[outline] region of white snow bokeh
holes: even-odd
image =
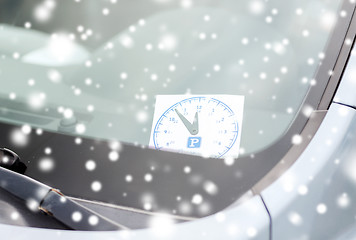
[[[72,216],[72,220],[75,222],[80,222],[82,219],[82,214],[78,211],[74,211],[76,212],[73,212]]]
[[[291,212],[288,217],[288,219],[293,225],[298,226],[302,224],[303,222],[303,220],[301,216],[296,212]]]
[[[38,166],[40,170],[40,171],[45,172],[49,172],[53,171],[53,170],[55,167],[55,163],[54,159],[53,159],[49,157],[45,157],[41,159],[40,158]]]
[[[119,158],[119,153],[116,151],[111,151],[108,156],[110,161],[114,161],[113,162],[118,160]]]
[[[92,181],[91,188],[94,192],[99,192],[102,188],[102,183],[99,181],[94,181],[93,183]]]
[[[56,1],[52,0],[47,0],[45,1],[44,1],[35,8],[33,12],[34,16],[37,21],[42,22],[48,21],[51,17],[54,9],[56,6]]]
[[[88,160],[85,164],[85,168],[89,171],[94,171],[96,167],[96,162],[93,160]]]
[[[80,164],[86,174],[94,176],[85,186],[94,194],[102,194],[107,186],[97,175],[101,169],[101,164],[120,165],[124,159],[121,141],[144,148],[149,141],[156,95],[193,94],[222,94],[245,95],[246,101],[242,146],[239,154],[253,158],[257,152],[279,139],[299,112],[308,119],[314,112],[314,106],[300,107],[308,90],[321,86],[321,79],[314,79],[314,73],[328,56],[324,49],[338,17],[346,18],[351,14],[345,10],[337,12],[338,1],[292,1],[286,2],[255,0],[237,1],[229,0],[220,2],[184,0],[155,0],[145,1],[145,14],[141,11],[133,11],[128,15],[122,13],[124,1],[113,0],[97,3],[97,11],[90,16],[90,22],[83,18],[79,11],[85,11],[88,3],[80,0],[72,1],[74,15],[70,10],[62,17],[62,1],[44,0],[37,3],[28,16],[24,15],[18,26],[0,25],[0,41],[7,48],[0,55],[0,78],[10,82],[0,90],[9,106],[21,105],[16,111],[34,119],[31,124],[23,124],[21,117],[15,120],[21,127],[12,130],[8,138],[15,147],[26,147],[31,141],[31,136],[38,137],[48,131],[60,131],[59,122],[63,120],[72,120],[73,126],[66,133],[76,135],[72,142],[75,147],[87,147],[87,151],[96,152],[97,146],[86,146],[86,138],[108,139],[108,147],[101,159],[91,156],[86,156]],[[213,179],[204,178],[196,167],[187,163],[176,169],[165,166],[155,166],[154,170],[148,168],[139,173],[126,171],[119,179],[129,188],[143,183],[148,189],[161,180],[155,173],[161,171],[168,175],[175,170],[199,189],[186,196],[178,191],[172,198],[176,205],[166,212],[185,215],[196,214],[206,215],[213,213],[214,203],[211,199],[218,198],[225,189],[219,187],[218,182]],[[252,226],[242,228],[221,213],[216,216],[217,224],[226,223],[225,231],[233,238],[242,234],[253,239],[260,233],[258,227]],[[306,183],[300,183],[296,175],[288,174],[282,178],[282,189],[287,194],[296,194],[300,197],[308,197],[312,191]],[[53,146],[46,146],[41,152],[37,167],[44,174],[49,174],[59,167],[53,156],[59,151]],[[152,227],[157,229],[157,236],[168,236],[174,233],[173,222],[164,216],[152,220]],[[160,208],[158,198],[152,193],[140,193],[140,205],[144,210],[153,211]],[[332,199],[339,209],[349,209],[353,200],[348,192],[341,191]],[[288,214],[285,220],[298,227],[307,223],[297,208]],[[313,211],[321,216],[328,216],[332,208],[329,202],[321,202],[313,206]],[[356,183],[355,171],[356,163],[352,160],[344,170],[349,179]],[[309,139],[297,133],[287,140],[289,144],[302,145]],[[237,167],[239,159],[225,158],[221,160],[224,168]],[[246,175],[243,171],[235,171],[233,176],[241,180]],[[334,138],[325,138],[325,148],[334,145]],[[125,190],[120,195],[129,198],[133,192]],[[73,221],[82,221],[78,213],[73,213]],[[88,223],[95,225],[99,222],[94,216]],[[345,39],[345,46],[352,45],[352,39]],[[340,117],[350,114],[340,110]],[[209,157],[212,152],[207,152],[202,156]],[[350,80],[356,72],[349,72]],[[331,77],[334,73],[330,68],[328,73]],[[333,164],[338,165],[342,160],[336,160]],[[58,15],[63,20],[58,25]],[[309,176],[311,181],[318,176]],[[318,162],[316,157],[310,164]]]
[[[29,142],[29,138],[28,134],[24,133],[21,129],[15,129],[11,132],[10,137],[10,142],[15,145],[13,146],[21,147],[25,147]]]
[[[155,235],[160,238],[165,237],[172,236],[174,233],[175,227],[174,222],[172,218],[166,215],[159,215],[155,217],[152,217],[149,225]]]
[[[82,62],[88,58],[89,54],[87,50],[83,47],[74,42],[72,35],[64,33],[53,33],[49,39],[43,47],[27,53],[27,54],[22,57],[22,61],[26,63],[35,64],[43,66],[55,66],[59,67],[74,64],[78,64]]]

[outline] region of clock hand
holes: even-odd
[[[199,132],[199,127],[198,116],[198,112],[196,112],[195,115],[192,125],[192,133],[190,134],[194,135],[197,135]]]
[[[193,135],[197,135],[199,131],[198,126],[198,114],[196,111],[195,117],[193,123],[190,123],[176,108],[175,111],[189,132],[189,133]]]

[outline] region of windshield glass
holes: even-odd
[[[6,122],[41,129],[102,139],[113,139],[134,144],[158,146],[154,139],[155,127],[159,118],[154,119],[155,114],[161,115],[173,105],[192,96],[212,96],[204,99],[209,100],[224,95],[230,96],[244,97],[244,102],[238,110],[243,122],[239,122],[238,130],[241,135],[240,154],[252,153],[267,147],[277,140],[290,126],[308,91],[316,83],[313,77],[324,56],[323,52],[337,18],[341,0],[289,0],[287,5],[284,0],[222,0],[218,1],[212,0],[103,0],[99,1],[69,0],[62,1],[48,0],[25,1],[19,0],[1,0],[0,5],[0,77],[2,84],[0,91],[1,103],[0,120]],[[184,131],[193,135],[198,110],[186,112],[182,109],[171,108],[178,111],[172,121],[185,121]],[[198,135],[188,139],[188,146],[197,147],[200,140]],[[201,131],[204,116],[199,114],[199,126]],[[160,95],[169,96],[158,101]],[[155,113],[158,108],[163,112]]]

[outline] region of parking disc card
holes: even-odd
[[[157,95],[156,100],[155,109],[151,133],[149,146],[156,149],[199,155],[206,157],[214,157],[218,158],[225,157],[237,157],[239,152],[243,114],[244,100],[244,96],[230,95]]]

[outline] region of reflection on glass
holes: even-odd
[[[228,94],[245,96],[244,125],[242,132],[241,153],[250,153],[266,147],[279,138],[291,123],[310,87],[316,83],[313,76],[320,62],[325,57],[323,51],[338,15],[338,10],[341,0],[314,1],[304,0],[290,0],[287,5],[284,0],[247,0],[241,1],[185,0],[103,1],[21,1],[5,0],[0,3],[0,11],[0,75],[2,83],[0,94],[2,100],[0,120],[21,125],[25,123],[44,129],[147,145],[149,141],[156,95],[191,94]]]

